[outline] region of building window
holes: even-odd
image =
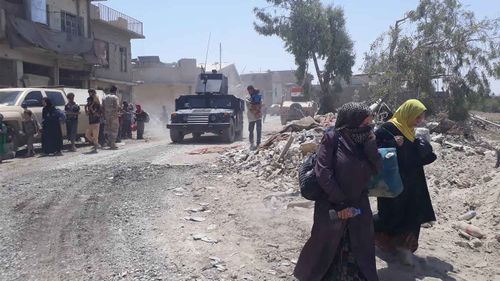
[[[123,47],[121,47],[119,48],[120,54],[120,71],[123,72],[127,72],[128,70],[128,61],[127,48]]]
[[[61,11],[61,30],[66,33],[75,36],[83,36],[83,18],[81,17],[76,16],[63,11]]]
[[[47,7],[46,0],[32,0],[30,1],[24,1],[25,5],[29,5],[28,7],[31,18],[30,19],[34,22],[40,23],[43,24],[47,24],[46,20],[47,20],[46,16],[47,14],[46,5]]]
[[[50,9],[49,5],[46,5],[46,23],[49,27],[50,25]]]

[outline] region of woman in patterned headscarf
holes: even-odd
[[[436,161],[436,156],[432,151],[431,145],[426,141],[415,136],[415,127],[422,123],[425,118],[426,107],[419,101],[412,99],[402,104],[390,121],[384,124],[376,131],[378,147],[397,147],[399,169],[405,190],[396,198],[378,198],[378,214],[374,219],[376,235],[376,243],[378,247],[385,251],[399,254],[404,264],[413,265],[412,252],[417,250],[421,224],[436,220],[429,194],[423,166]]]
[[[324,197],[315,202],[314,223],[310,238],[301,252],[294,274],[300,281],[323,280],[341,280],[378,281],[376,268],[374,237],[372,215],[366,188],[372,176],[381,170],[382,162],[378,153],[375,138],[371,124],[373,120],[372,113],[366,105],[359,103],[348,103],[339,109],[337,120],[335,128],[327,131],[324,136],[319,149],[315,171],[319,182],[324,192]]]

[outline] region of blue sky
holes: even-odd
[[[174,62],[182,58],[195,58],[200,62],[204,62],[209,35],[211,32],[211,41],[208,62],[213,63],[219,61],[219,43],[222,43],[223,62],[235,63],[240,73],[256,72],[270,70],[284,70],[295,69],[293,57],[283,49],[283,44],[278,38],[261,36],[254,31],[253,24],[255,18],[252,8],[268,6],[265,0],[143,0],[139,1],[109,0],[103,3],[143,22],[146,39],[133,41],[132,56],[149,55],[159,55],[164,62]],[[354,73],[358,73],[363,59],[363,55],[374,40],[407,11],[416,7],[418,0],[336,0],[323,3],[339,5],[344,8],[347,20],[347,28],[355,42],[356,62]],[[476,13],[477,18],[490,17],[500,17],[500,6],[496,0],[463,0],[463,4]],[[500,81],[494,81],[494,92],[500,95]]]

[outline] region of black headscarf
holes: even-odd
[[[367,117],[369,117],[372,113],[368,106],[364,103],[350,102],[340,107],[338,111],[335,129],[345,131],[356,144],[364,144],[372,132],[373,128],[369,126],[359,127]]]

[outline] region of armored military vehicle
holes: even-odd
[[[212,133],[221,136],[222,140],[229,143],[242,136],[243,130],[243,123],[244,101],[232,95],[228,95],[228,80],[224,75],[214,71],[211,73],[203,73],[199,75],[196,88],[196,95],[184,95],[176,99],[175,104],[175,112],[171,114],[170,123],[166,125],[170,132],[171,141],[175,143],[182,142],[186,135],[191,134],[195,140],[200,138],[204,133]]]

